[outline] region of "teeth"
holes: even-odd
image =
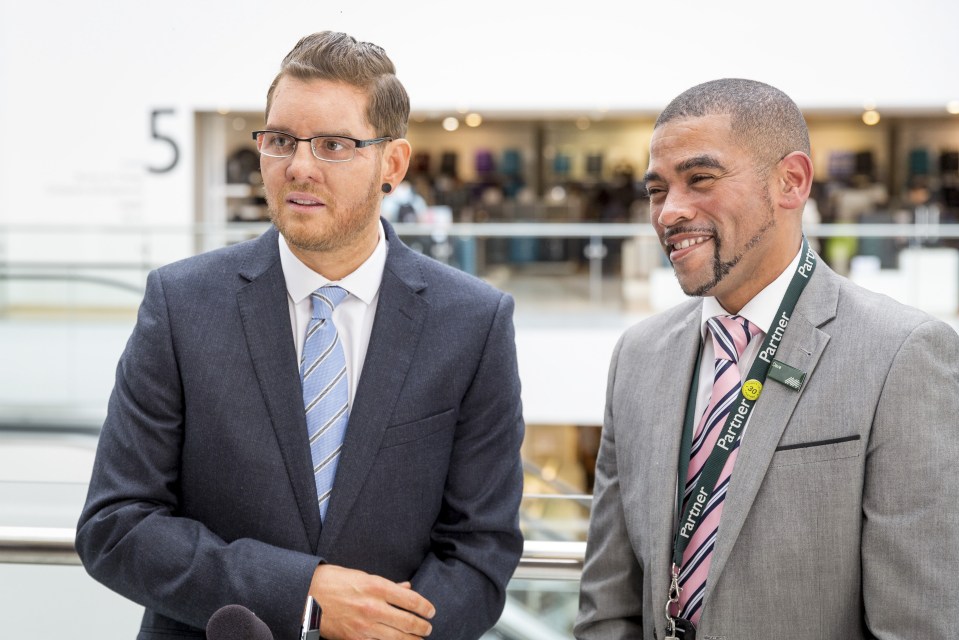
[[[678,243],[673,244],[674,249],[679,250],[687,248],[694,245],[699,244],[706,241],[707,237],[698,237],[694,238],[686,239]]]
[[[318,204],[314,201],[310,200],[302,200],[292,199],[291,202],[301,205],[313,205]]]

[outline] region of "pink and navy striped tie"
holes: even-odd
[[[310,446],[321,519],[324,519],[332,491],[337,466],[349,416],[349,395],[344,352],[332,319],[333,308],[349,294],[346,290],[335,286],[323,286],[311,294],[313,313],[307,329],[300,366],[300,371]]]
[[[684,501],[684,509],[704,467],[723,428],[730,410],[738,398],[741,387],[740,357],[746,347],[761,331],[744,318],[737,316],[717,316],[707,321],[713,343],[715,355],[714,381],[708,405],[693,437]],[[700,522],[684,552],[679,580],[681,591],[679,604],[680,616],[695,623],[699,621],[707,577],[718,532],[724,499],[738,452],[739,440],[734,446],[717,481],[714,491],[701,516]]]

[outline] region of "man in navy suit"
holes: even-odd
[[[379,216],[381,198],[403,179],[411,156],[406,134],[410,101],[383,49],[340,33],[322,32],[303,38],[285,59],[268,93],[265,131],[255,132],[273,228],[255,240],[187,259],[151,272],[135,328],[119,364],[86,503],[77,530],[77,550],[91,576],[147,608],[138,638],[200,638],[211,615],[226,604],[244,605],[266,622],[277,640],[297,639],[307,594],[321,606],[320,635],[325,638],[477,638],[495,623],[504,607],[506,586],[522,551],[517,515],[522,489],[521,445],[523,429],[510,297],[476,279],[410,251]],[[299,370],[315,290],[332,283],[347,292],[332,314],[348,381],[348,418],[330,496],[321,516]]]

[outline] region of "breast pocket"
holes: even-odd
[[[381,450],[401,445],[441,433],[447,430],[451,432],[455,425],[455,412],[452,408],[438,414],[411,422],[389,427],[385,431],[381,446]]]
[[[857,457],[862,454],[862,440],[859,434],[841,437],[782,444],[776,448],[771,464],[774,467],[781,467]]]

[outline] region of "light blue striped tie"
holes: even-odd
[[[346,290],[336,286],[324,286],[312,293],[312,318],[308,326],[300,366],[300,371],[308,430],[320,515],[324,519],[331,494],[349,415],[349,396],[344,352],[332,319],[333,308],[349,294]]]

